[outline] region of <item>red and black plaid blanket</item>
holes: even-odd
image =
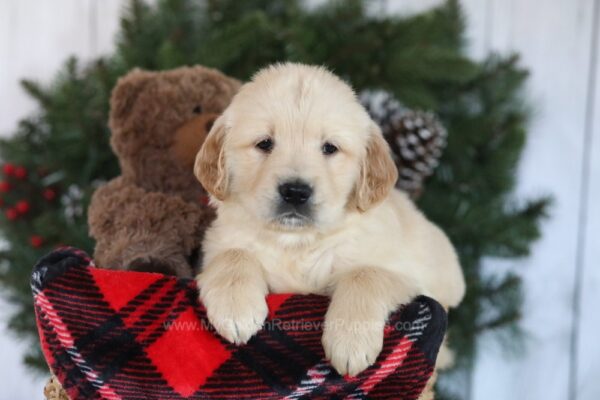
[[[62,249],[45,256],[35,267],[32,278],[35,308],[42,347],[49,366],[72,399],[342,399],[417,399],[432,373],[435,359],[445,331],[446,315],[441,306],[430,298],[421,296],[392,315],[387,326],[383,351],[374,365],[354,378],[339,376],[325,360],[321,344],[322,324],[329,300],[322,296],[270,295],[268,299],[270,314],[265,327],[245,346],[237,347],[220,338],[208,324],[204,308],[198,302],[198,293],[192,280],[181,280],[158,274],[97,269],[87,255],[75,249]]]

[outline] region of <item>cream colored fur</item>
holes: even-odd
[[[405,195],[393,188],[397,173],[381,134],[347,84],[323,68],[294,64],[281,64],[264,69],[240,90],[222,116],[217,120],[196,160],[195,172],[218,208],[218,217],[205,234],[203,271],[198,277],[201,298],[207,309],[209,319],[220,334],[231,342],[244,343],[260,329],[267,315],[265,295],[270,292],[312,293],[332,296],[322,342],[327,356],[341,374],[355,375],[373,363],[382,348],[384,323],[389,313],[418,294],[431,296],[447,307],[457,306],[464,295],[465,283],[454,249],[443,232],[425,218]],[[314,188],[312,221],[284,223],[276,219],[277,187],[281,181],[302,178]],[[268,137],[273,139],[274,147],[270,155],[258,150],[255,144]],[[340,150],[333,155],[324,155],[321,150],[325,141],[335,144]]]

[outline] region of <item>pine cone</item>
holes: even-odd
[[[399,171],[399,178],[396,186],[400,189],[406,191],[414,198],[418,197],[423,189],[423,184],[426,178],[431,175],[439,163],[439,160],[446,145],[447,131],[434,113],[417,110],[411,110],[403,106],[387,92],[365,92],[361,96],[361,101],[373,119],[380,127],[385,138],[390,146],[395,161]]]

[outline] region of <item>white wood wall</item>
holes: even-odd
[[[519,173],[518,194],[529,195],[550,192],[556,197],[551,219],[545,225],[543,239],[535,246],[532,257],[517,266],[525,279],[526,297],[523,325],[529,336],[527,352],[519,358],[508,359],[490,347],[486,339],[482,340],[478,367],[473,375],[472,399],[499,399],[592,400],[600,398],[600,345],[597,339],[600,326],[600,264],[600,212],[600,107],[597,54],[600,50],[598,40],[599,0],[469,0],[464,3],[473,24],[470,29],[474,54],[481,55],[491,50],[503,52],[516,51],[522,54],[523,63],[532,73],[527,94],[536,111],[531,133]],[[491,268],[507,268],[492,262]]]
[[[118,28],[120,10],[128,3],[124,0],[0,0],[0,135],[9,133],[20,118],[30,112],[34,106],[33,101],[24,94],[19,85],[19,79],[30,78],[46,82],[50,80],[69,55],[76,55],[82,59],[90,59],[110,51],[113,43],[113,37]]]
[[[464,388],[471,399],[482,400],[530,399],[559,400],[600,400],[600,264],[600,97],[600,67],[596,59],[600,49],[598,23],[600,15],[600,0],[462,0],[468,19],[469,52],[479,59],[491,51],[522,53],[523,63],[532,73],[526,93],[535,110],[530,137],[519,172],[518,194],[525,196],[551,193],[555,198],[551,219],[544,226],[544,238],[535,245],[531,258],[515,263],[490,260],[486,267],[491,272],[519,270],[525,279],[526,297],[523,326],[528,333],[527,351],[517,355],[507,355],[489,338],[482,338],[478,361],[469,387]],[[127,0],[0,0],[0,135],[9,133],[21,117],[32,111],[34,104],[19,90],[18,79],[25,77],[48,81],[68,55],[75,54],[86,60],[110,51],[120,12]],[[0,397],[14,400],[40,398],[41,380],[33,381],[19,365],[19,349],[6,334],[0,333],[0,351],[4,361],[0,367],[3,385]],[[413,13],[437,4],[442,0],[378,0],[386,12]],[[0,306],[0,321],[7,315],[6,306]]]

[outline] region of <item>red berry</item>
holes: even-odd
[[[18,202],[15,207],[19,214],[26,214],[30,209],[30,204],[29,202],[25,200],[22,200]]]
[[[56,196],[56,192],[54,189],[48,188],[46,189],[45,189],[43,193],[43,197],[48,201],[52,201]]]
[[[14,169],[14,176],[18,179],[23,179],[27,176],[27,172],[28,173],[26,168],[21,166],[19,166]]]
[[[15,170],[15,166],[13,164],[7,163],[3,165],[2,169],[5,176],[9,176],[13,175]]]
[[[11,209],[6,210],[5,214],[7,219],[13,221],[11,220],[15,220],[19,215],[18,211],[14,208],[9,208]]]
[[[0,184],[0,193],[6,193],[10,191],[11,189],[12,188],[10,183],[5,181],[1,181]]]
[[[41,236],[37,235],[32,235],[30,238],[30,242],[31,246],[35,248],[39,248],[43,244],[44,240]]]

